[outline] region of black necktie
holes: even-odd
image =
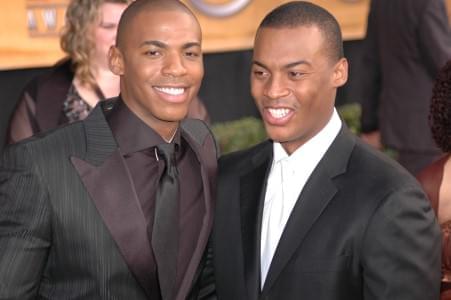
[[[159,157],[165,159],[166,167],[160,179],[156,197],[154,221],[151,242],[154,253],[156,259],[158,275],[162,297],[163,300],[171,300],[175,298],[176,266],[177,268],[179,213],[178,215],[179,190],[178,173],[175,161],[175,144],[174,143],[162,144],[157,146]]]

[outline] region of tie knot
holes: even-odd
[[[163,143],[165,144],[161,144],[157,145],[158,153],[158,154],[162,156],[166,163],[167,164],[169,164],[175,161],[175,144],[173,143]]]

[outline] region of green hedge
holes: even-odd
[[[247,148],[260,142],[266,139],[265,129],[261,120],[253,117],[246,117],[238,120],[221,123],[217,123],[212,126],[212,130],[220,149],[221,153],[223,154]]]

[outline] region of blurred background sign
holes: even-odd
[[[0,4],[0,70],[33,67],[50,66],[63,56],[60,49],[58,37],[61,27],[64,23],[64,12],[69,0],[3,0]],[[289,0],[183,0],[194,12],[198,17],[203,30],[204,48],[205,53],[233,51],[251,49],[256,28],[266,13],[275,7]],[[313,2],[326,8],[337,18],[341,26],[345,40],[357,40],[364,37],[367,12],[370,0],[313,0]]]
[[[0,1],[0,69],[10,69],[49,66],[53,64],[64,55],[60,49],[58,36],[61,28],[64,23],[64,12],[69,0],[21,0],[7,1]],[[285,0],[183,0],[194,12],[198,17],[203,29],[203,48],[206,53],[231,51],[248,49],[252,47],[253,39],[257,26],[266,13],[275,7],[289,1]],[[346,39],[359,39],[363,37],[368,4],[368,0],[318,0],[313,2],[323,6],[332,12],[338,19],[341,25]]]
[[[204,42],[204,50],[207,52],[219,52],[248,49],[252,47],[255,31],[263,17],[271,10],[277,6],[290,1],[286,0],[186,0],[184,1],[196,13],[203,29]],[[313,0],[313,2],[325,8],[334,14],[342,27],[343,33],[345,39],[359,39],[363,37],[365,32],[365,26],[369,0]]]
[[[54,38],[58,38],[59,32],[64,23],[64,15],[68,0],[51,1],[47,0],[28,0],[26,3],[26,23],[29,37],[44,37],[48,36]]]
[[[59,31],[64,22],[64,13],[68,0],[20,0],[8,1],[4,0],[0,2],[0,69],[11,69],[18,68],[50,65],[56,62],[63,55],[60,49],[58,37]]]

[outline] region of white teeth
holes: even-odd
[[[165,87],[155,87],[155,89],[163,93],[169,94],[170,95],[177,96],[183,94],[185,90],[184,88]]]
[[[277,118],[282,118],[286,116],[290,111],[289,109],[285,108],[268,108],[268,110],[272,117]]]

